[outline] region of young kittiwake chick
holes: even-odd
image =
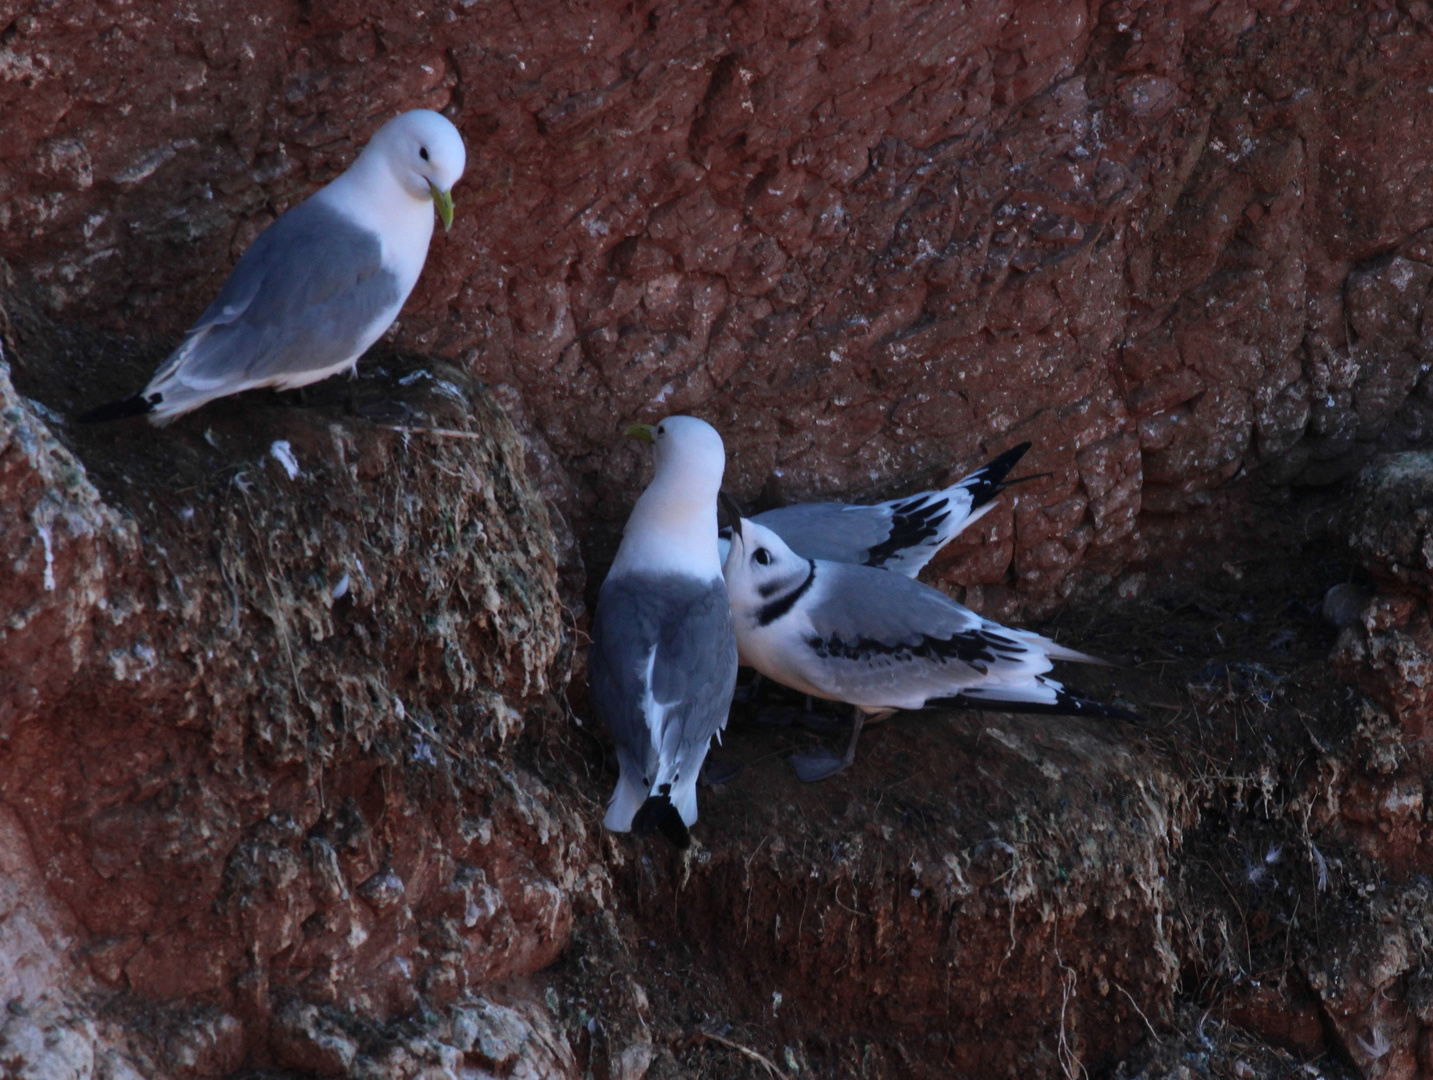
[[[749,519],[775,531],[791,549],[803,557],[882,568],[913,578],[954,537],[995,507],[994,499],[1009,485],[1004,479],[1032,445],[1027,442],[1012,448],[948,487],[876,504],[858,505],[833,502],[806,503],[771,509]],[[721,554],[725,561],[730,535],[724,531]]]
[[[603,823],[611,830],[647,833],[656,827],[680,848],[689,846],[688,828],[697,820],[696,783],[713,736],[725,726],[736,679],[737,649],[717,545],[717,500],[726,459],[721,438],[710,425],[692,417],[674,416],[652,427],[628,429],[655,444],[655,474],[629,516],[615,561],[601,587],[592,626],[588,668],[592,700],[615,740],[621,774]]]
[[[1055,659],[1097,664],[1103,662],[1032,632],[1008,628],[984,618],[923,583],[873,568],[800,557],[772,530],[749,520],[738,522],[724,569],[741,662],[782,684],[818,698],[849,703],[857,708],[855,726],[846,755],[796,755],[792,760],[800,777],[811,782],[833,775],[851,765],[862,721],[901,709],[959,706],[1139,719],[1129,711],[1085,698],[1047,677]]]
[[[159,426],[212,400],[255,387],[298,388],[355,367],[360,356],[391,326],[424,267],[433,229],[434,207],[448,229],[453,215],[451,188],[463,174],[467,154],[455,125],[436,112],[418,108],[384,123],[345,173],[278,218],[248,247],[215,299],[140,394],[97,408],[79,418],[87,423],[145,414]]]

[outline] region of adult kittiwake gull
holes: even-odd
[[[449,229],[454,211],[451,190],[464,171],[467,153],[457,127],[437,112],[417,108],[384,123],[347,171],[272,222],[246,250],[217,296],[140,393],[81,415],[80,421],[97,422],[146,413],[159,426],[216,398],[257,387],[298,388],[355,367],[359,358],[393,322],[416,283],[427,257],[435,211]]]
[[[1139,719],[1133,712],[1086,698],[1047,676],[1055,660],[1103,663],[1031,631],[1008,628],[983,617],[921,582],[870,567],[808,558],[795,554],[774,531],[748,519],[738,522],[724,569],[741,662],[782,684],[812,696],[856,706],[855,726],[845,755],[797,755],[792,761],[803,780],[819,780],[851,765],[862,721],[901,709],[949,706]]]
[[[1005,478],[1032,444],[1027,442],[1014,447],[948,487],[871,505],[824,502],[795,504],[755,514],[749,519],[775,531],[791,549],[803,557],[882,568],[914,578],[943,546],[994,507],[994,499],[1009,485]],[[729,541],[724,534],[721,553],[724,561]]]
[[[614,562],[600,590],[591,630],[588,671],[592,701],[616,742],[620,776],[603,821],[609,830],[647,833],[657,828],[680,848],[689,846],[688,828],[697,820],[696,783],[713,736],[725,727],[736,679],[737,649],[717,545],[717,502],[726,459],[722,439],[710,425],[692,417],[672,416],[651,427],[640,425],[628,430],[655,443],[655,474],[631,512]]]

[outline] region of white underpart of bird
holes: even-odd
[[[995,507],[995,499],[1007,486],[1004,479],[1030,447],[1028,442],[1012,448],[946,488],[927,491],[911,496],[868,505],[827,502],[794,504],[753,515],[751,520],[775,531],[792,550],[804,557],[883,568],[914,579],[941,548]],[[720,554],[725,562],[729,541],[724,537]]]
[[[1057,660],[1099,664],[1104,662],[1031,631],[1009,628],[985,618],[920,582],[870,567],[805,558],[793,552],[773,530],[746,519],[735,530],[724,570],[741,661],[777,682],[814,697],[853,704],[859,712],[847,755],[821,764],[792,759],[803,779],[821,779],[850,765],[863,717],[939,705],[1131,718],[1134,713],[1080,696],[1046,675]]]
[[[419,108],[402,114],[382,125],[347,171],[275,220],[246,250],[215,299],[140,393],[91,411],[79,419],[91,423],[145,413],[159,426],[214,399],[257,387],[298,388],[353,368],[362,354],[390,327],[415,285],[427,258],[436,213],[450,227],[453,210],[451,189],[464,173],[467,152],[457,128],[439,113]]]
[[[588,664],[591,699],[615,740],[620,776],[603,822],[612,831],[661,832],[681,848],[689,844],[688,828],[697,820],[696,780],[713,738],[725,726],[736,680],[737,656],[729,604],[717,548],[717,501],[726,458],[721,438],[711,426],[693,417],[673,416],[648,429],[655,448],[655,474],[631,512],[614,562],[602,586],[593,619]]]

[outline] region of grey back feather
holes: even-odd
[[[819,592],[807,611],[815,633],[823,638],[834,635],[851,644],[862,638],[885,644],[914,643],[925,635],[945,637],[978,628],[983,621],[979,615],[934,589],[902,576],[865,566],[820,562],[818,566]]]
[[[667,708],[668,739],[677,735],[678,759],[699,761],[713,735],[724,728],[736,680],[737,652],[726,588],[720,580],[707,582],[671,574],[636,574],[610,577],[602,585],[592,627],[589,655],[589,683],[594,705],[611,732],[624,766],[651,780],[655,776],[657,757],[643,705],[648,693]],[[649,658],[656,649],[650,688],[647,683]]]
[[[185,342],[156,374],[151,386],[176,373],[189,384],[226,384],[280,374],[332,368],[358,352],[375,320],[400,301],[395,275],[383,269],[381,242],[375,233],[359,227],[321,201],[311,198],[287,212],[264,231],[245,252],[216,298],[187,333]]]
[[[797,504],[773,509],[754,516],[751,520],[775,531],[791,549],[804,557],[843,563],[864,563],[871,549],[885,541],[890,536],[892,516],[888,506],[881,504],[869,506],[826,502]]]

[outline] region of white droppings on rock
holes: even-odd
[[[291,480],[297,479],[301,472],[297,459],[292,450],[291,444],[286,440],[277,440],[270,446],[270,454],[281,466]]]
[[[37,523],[37,531],[42,541],[44,548],[44,560],[43,581],[45,590],[51,592],[55,590],[53,539],[49,521]]]
[[[467,395],[454,383],[441,379],[435,381],[435,387],[440,394],[465,405],[469,403]]]

